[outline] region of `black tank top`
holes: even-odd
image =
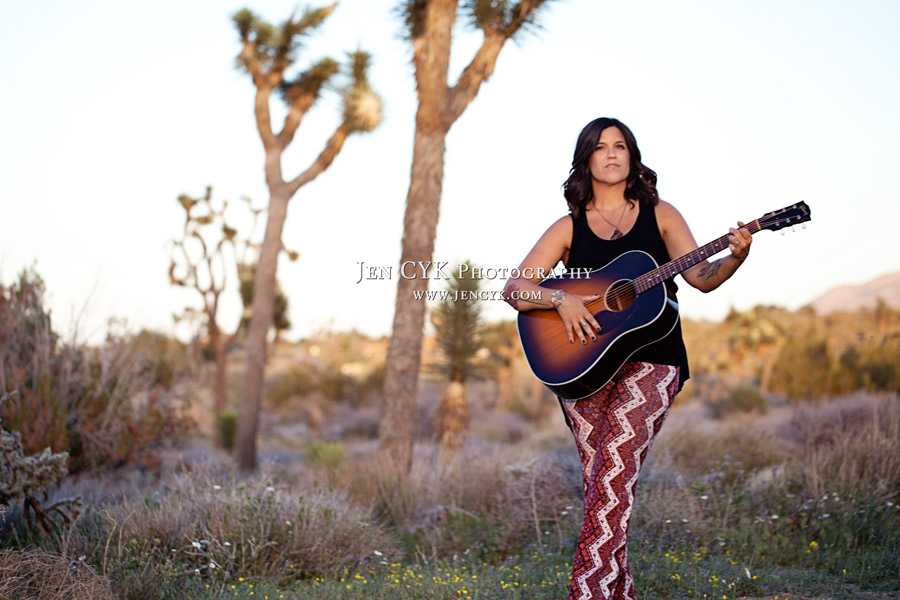
[[[580,268],[596,269],[604,266],[623,253],[634,250],[646,251],[660,266],[671,260],[660,233],[654,208],[638,205],[639,212],[633,228],[616,240],[607,240],[599,237],[591,230],[584,212],[578,216],[570,215],[573,221],[573,233],[568,258],[565,264],[567,269]],[[671,365],[680,367],[679,391],[689,376],[689,369],[687,355],[683,340],[680,318],[673,330],[664,338],[640,349],[630,357],[629,361]],[[677,303],[677,285],[670,279],[665,282],[670,297]]]

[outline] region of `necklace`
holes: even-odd
[[[605,221],[610,225],[614,226],[614,231],[610,239],[615,240],[622,237],[623,233],[619,229],[619,225],[621,222],[628,204],[625,203],[617,223],[613,224],[610,220],[606,218],[604,214],[600,210],[595,203],[595,209],[601,217]]]

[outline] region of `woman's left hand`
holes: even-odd
[[[730,244],[730,249],[733,257],[742,262],[747,258],[752,240],[752,235],[744,229],[742,229],[745,225],[742,221],[737,221],[738,229],[734,228],[729,229],[730,234],[729,238]]]

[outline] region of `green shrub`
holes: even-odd
[[[347,453],[345,448],[342,444],[334,442],[313,442],[306,446],[306,454],[310,461],[316,466],[324,469],[328,471],[333,471],[340,467],[345,461],[347,457]]]
[[[768,405],[766,397],[758,387],[747,383],[743,383],[731,389],[723,398],[709,400],[712,417],[720,419],[732,414],[753,412],[763,414],[768,411]]]
[[[223,449],[230,453],[234,451],[237,431],[237,413],[233,411],[223,411],[218,418],[218,430],[220,443]]]

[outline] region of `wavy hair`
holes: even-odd
[[[588,123],[582,130],[578,137],[569,176],[562,186],[564,196],[571,212],[578,217],[593,198],[592,181],[589,164],[590,158],[596,148],[603,130],[609,127],[616,127],[622,132],[630,157],[629,174],[626,180],[625,198],[633,205],[636,200],[643,206],[653,207],[659,202],[659,196],[656,188],[657,174],[641,162],[641,154],[634,136],[630,129],[617,119],[602,117]]]

